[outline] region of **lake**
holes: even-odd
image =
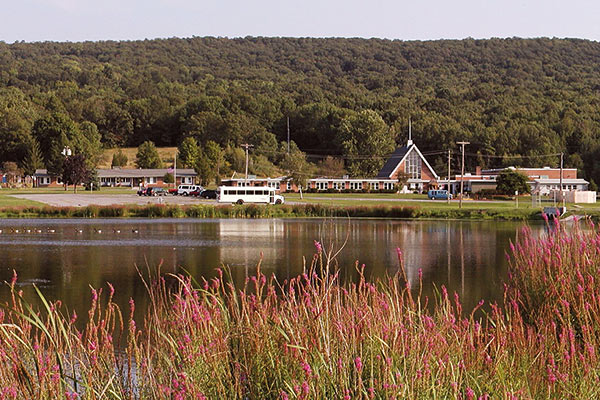
[[[304,258],[309,264],[316,250],[314,240],[320,241],[326,249],[342,249],[336,259],[344,280],[352,280],[357,278],[355,264],[365,264],[365,274],[370,278],[392,275],[399,271],[396,248],[402,249],[407,275],[413,287],[418,286],[419,269],[422,270],[424,292],[430,296],[443,285],[460,294],[466,307],[472,307],[480,300],[501,300],[507,265],[505,254],[511,240],[515,239],[524,224],[507,222],[348,220],[289,219],[261,220],[135,219],[68,220],[62,219],[0,220],[0,281],[10,281],[13,269],[18,272],[20,286],[29,296],[35,283],[48,298],[57,299],[84,316],[89,306],[90,287],[105,287],[109,281],[116,287],[115,300],[123,308],[130,298],[134,298],[142,310],[147,301],[145,290],[136,270],[136,265],[145,271],[147,267],[155,269],[160,263],[162,272],[189,272],[195,277],[213,277],[217,267],[228,264],[236,284],[242,284],[246,276],[255,272],[257,263],[262,258],[262,271],[268,275],[275,274],[280,280],[302,273]],[[0,289],[0,302],[9,300],[9,289],[5,286]],[[532,225],[534,231],[543,232],[544,224]]]

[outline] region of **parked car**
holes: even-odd
[[[446,190],[429,190],[428,193],[428,198],[432,200],[441,199],[445,200],[453,198],[452,194],[451,194]]]
[[[199,197],[202,191],[203,190],[198,189],[196,190],[195,190],[189,193],[189,196]]]
[[[137,191],[138,196],[145,196],[149,195],[146,193],[153,188],[147,187],[149,188],[141,188],[141,189]]]
[[[215,190],[203,190],[200,194],[199,196],[202,198],[207,199],[217,199],[217,191]]]
[[[150,188],[152,189],[148,195],[151,196],[166,196],[168,193],[168,191],[164,189],[159,187],[154,187],[156,188]]]
[[[203,187],[195,185],[179,185],[177,192],[177,195],[189,196],[191,192],[198,190],[203,190]]]
[[[171,188],[169,189],[168,190],[168,194],[175,195],[177,195],[178,189],[176,188]]]

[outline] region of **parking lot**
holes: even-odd
[[[59,194],[53,193],[42,193],[38,194],[15,194],[10,196],[17,198],[40,202],[48,205],[60,207],[67,206],[82,207],[90,205],[99,205],[103,206],[133,204],[137,205],[158,204],[197,204],[201,203],[208,204],[215,204],[216,200],[208,200],[194,197],[180,196],[172,196],[172,195],[153,197],[139,196],[136,194],[85,194],[63,193]]]

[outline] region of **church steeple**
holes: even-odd
[[[409,116],[409,135],[408,139],[407,146],[411,146],[413,144],[412,137],[412,132],[411,119]]]

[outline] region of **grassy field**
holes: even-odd
[[[245,212],[231,211],[225,209],[230,206],[214,204],[203,206],[201,212],[191,211],[186,207],[181,207],[181,211],[175,211],[178,207],[170,207],[169,212],[162,216],[175,216],[222,218],[281,218],[333,216],[347,215],[353,217],[454,219],[482,219],[515,220],[538,219],[541,206],[532,204],[528,198],[521,198],[517,207],[515,201],[477,201],[465,200],[461,210],[457,201],[426,201],[426,195],[370,194],[366,193],[352,194],[341,194],[315,193],[305,194],[301,200],[299,193],[284,194],[287,202],[298,204],[278,208],[259,206],[253,206]],[[50,207],[36,201],[20,199],[10,196],[14,194],[64,194],[64,190],[60,188],[33,188],[28,189],[0,189],[0,215],[16,217],[25,215],[10,209],[29,208],[27,217],[48,216]],[[585,215],[600,216],[600,205],[596,204],[577,205],[567,204],[569,212],[576,215]],[[104,188],[98,192],[77,191],[87,196],[118,194],[133,194],[132,188]],[[125,212],[113,216],[146,216],[143,207],[128,207]],[[69,211],[60,215],[76,217],[80,214],[90,217],[98,216],[96,212],[82,212]],[[100,206],[103,210],[100,216],[112,216],[111,212]],[[33,210],[36,206],[45,208],[43,212]],[[543,204],[549,207],[553,204]]]
[[[172,164],[174,157],[175,152],[176,154],[177,148],[175,147],[161,147],[157,149],[162,161],[166,164]],[[105,149],[97,168],[110,168],[113,156],[113,154],[120,149],[115,148],[113,149]],[[128,157],[128,162],[125,168],[135,168],[135,161],[138,148],[134,147],[129,148],[121,148],[121,151]]]
[[[350,194],[344,194],[314,193],[304,194],[301,200],[299,193],[285,193],[286,201],[291,201],[303,203],[311,203],[346,206],[358,206],[363,205],[372,206],[380,200],[379,204],[384,205],[400,205],[410,207],[418,207],[430,209],[459,209],[459,202],[454,200],[449,203],[445,200],[429,201],[421,201],[428,200],[426,195],[418,195],[410,194],[406,195],[390,194],[372,194],[368,193]],[[500,209],[504,210],[517,208],[515,201],[493,201],[485,202],[481,201],[463,200],[463,208],[488,210],[489,209]],[[540,206],[532,206],[530,200],[526,198],[519,201],[518,209],[538,209]],[[404,200],[401,202],[394,202],[388,201],[395,199]]]

